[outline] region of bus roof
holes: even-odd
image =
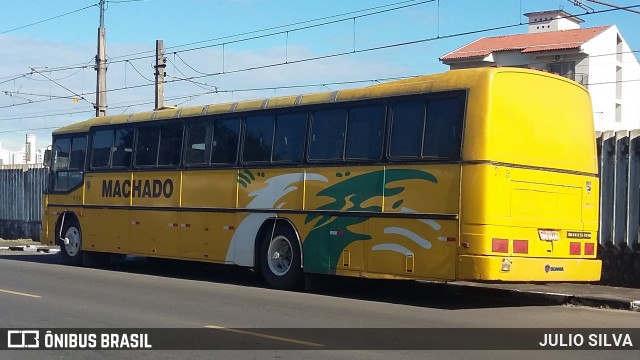
[[[366,87],[326,92],[251,100],[228,103],[179,108],[167,108],[160,110],[145,112],[97,117],[60,128],[54,131],[54,135],[70,133],[77,133],[88,132],[90,128],[94,126],[125,123],[133,123],[145,121],[184,118],[204,115],[219,114],[227,114],[264,109],[272,109],[338,102],[360,100],[391,96],[453,90],[467,89],[489,80],[497,73],[508,71],[527,72],[541,74],[541,72],[535,70],[508,68],[476,68],[470,69],[454,70],[438,74],[420,76],[378,84]],[[564,78],[550,74],[546,75],[570,81]]]

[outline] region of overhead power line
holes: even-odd
[[[194,80],[209,77],[268,68],[305,62],[342,56],[351,54],[367,52],[428,42],[443,39],[450,38],[515,27],[523,25],[524,24],[514,24],[476,30],[426,38],[417,40],[379,46],[362,49],[356,49],[348,51],[296,60],[256,66],[228,71],[209,73],[199,72],[189,65],[185,63],[189,67],[200,74],[199,76],[180,78],[175,77],[166,83],[185,81],[195,83]],[[152,83],[139,85],[121,87],[108,90],[109,92],[135,89],[155,85]],[[608,9],[586,14],[586,15],[622,10],[624,9]],[[3,108],[25,105],[28,103],[19,103],[0,107]],[[43,100],[31,101],[29,104],[37,103],[51,100],[45,99]],[[3,82],[12,81],[24,75],[21,75]],[[202,83],[198,84],[211,87],[212,85]],[[640,7],[640,5],[634,5],[626,8]],[[85,95],[96,94],[95,93],[86,93]],[[129,62],[131,61],[128,59],[122,61]],[[191,51],[192,49],[183,51]]]
[[[72,14],[91,8],[98,5],[97,3],[78,9],[62,14],[58,15],[45,19],[28,24],[11,29],[10,29],[0,32],[0,35],[22,29],[39,24],[63,17]]]

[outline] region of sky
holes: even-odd
[[[442,72],[449,69],[438,60],[441,56],[481,37],[527,33],[525,13],[559,9],[580,16],[583,28],[615,24],[633,52],[640,50],[639,14],[628,11],[608,11],[611,7],[583,0],[594,11],[587,11],[566,0],[148,0],[111,0],[106,3],[104,21],[106,30],[108,115],[152,110],[154,106],[153,66],[156,40],[163,40],[167,59],[165,93],[165,105],[192,106],[365,86],[395,78]],[[26,133],[36,134],[39,148],[50,144],[53,130],[94,116],[96,73],[94,69],[100,10],[97,0],[35,0],[21,1],[1,0],[3,14],[0,27],[0,144],[4,149],[19,150],[24,147]],[[640,0],[606,0],[608,4],[620,6],[640,6]]]

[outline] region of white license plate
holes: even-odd
[[[559,231],[553,230],[538,230],[540,240],[547,241],[556,241],[560,240],[560,236]]]

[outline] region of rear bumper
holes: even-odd
[[[600,260],[592,259],[571,259],[537,258],[500,256],[490,256],[460,255],[457,274],[457,280],[482,281],[536,281],[545,282],[562,281],[566,282],[573,281],[583,282],[600,280],[601,270],[602,265]]]

